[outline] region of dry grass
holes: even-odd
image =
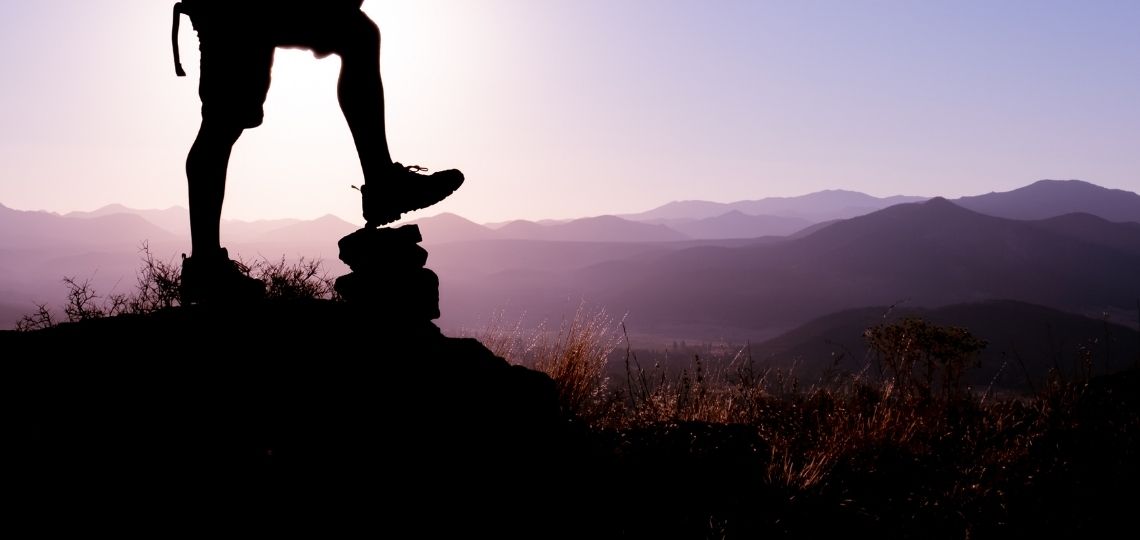
[[[592,312],[581,306],[573,318],[562,322],[557,330],[524,331],[520,324],[504,325],[500,316],[480,338],[491,350],[510,361],[546,372],[556,381],[567,408],[577,413],[595,430],[620,432],[658,425],[692,422],[750,426],[767,445],[766,482],[804,493],[826,488],[837,481],[836,476],[874,469],[883,455],[902,456],[917,462],[934,461],[953,482],[921,504],[936,505],[982,497],[995,497],[991,476],[1026,460],[1031,448],[1057,424],[1064,422],[1087,381],[1066,381],[1055,375],[1050,384],[1035,395],[998,400],[963,389],[962,371],[972,364],[972,356],[984,345],[961,328],[939,328],[914,319],[869,330],[867,337],[874,348],[889,354],[890,367],[882,379],[870,375],[873,370],[828,377],[826,383],[803,385],[790,370],[758,369],[746,347],[730,357],[707,360],[695,355],[686,367],[670,373],[657,364],[644,370],[628,344],[623,324],[601,311]],[[607,363],[616,356],[624,365],[625,377],[607,378]]]
[[[500,312],[479,338],[481,342],[497,355],[516,365],[523,365],[547,373],[556,382],[564,408],[590,423],[602,423],[617,410],[613,401],[606,369],[610,356],[622,344],[622,338],[616,331],[616,323],[604,310],[592,311],[583,303],[571,319],[561,321],[557,329],[552,330],[542,326],[530,332],[523,330],[521,321],[508,326]]]

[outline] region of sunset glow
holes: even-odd
[[[873,194],[961,195],[1020,186],[1042,178],[1078,178],[1121,189],[1140,190],[1139,54],[1140,6],[1134,3],[974,2],[948,4],[648,1],[368,0],[363,7],[382,28],[382,65],[387,94],[389,138],[395,159],[434,168],[463,168],[470,181],[454,197],[425,213],[455,212],[479,221],[560,218],[637,211],[681,199],[741,200],[843,187]],[[155,208],[186,204],[182,163],[198,124],[197,42],[187,20],[180,36],[188,78],[174,77],[169,46],[169,2],[123,0],[112,10],[93,1],[5,3],[0,21],[5,84],[0,90],[0,203],[16,208],[67,211],[118,202],[134,207]],[[246,133],[236,147],[225,211],[234,218],[315,217],[330,213],[358,222],[359,165],[335,96],[338,58],[318,60],[304,51],[280,50],[263,126]]]

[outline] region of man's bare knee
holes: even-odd
[[[242,127],[227,123],[213,122],[202,122],[198,136],[199,141],[215,144],[234,145],[244,130]]]
[[[343,58],[357,56],[370,56],[377,55],[380,47],[380,32],[378,26],[369,18],[362,13],[359,17],[353,19],[352,23],[345,28],[345,32],[340,38],[332,52]]]

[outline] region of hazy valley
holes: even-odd
[[[585,302],[624,319],[637,347],[665,349],[671,341],[752,344],[757,355],[782,365],[796,361],[819,369],[841,348],[853,370],[862,362],[861,330],[885,313],[925,313],[945,324],[967,326],[992,343],[987,354],[1009,360],[1015,352],[1036,362],[1070,354],[1070,348],[1111,335],[1110,352],[1121,366],[1138,354],[1136,327],[1140,282],[1140,195],[1077,181],[1041,181],[1014,191],[954,199],[907,197],[876,198],[856,192],[828,191],[797,197],[723,203],[684,200],[639,213],[561,221],[519,221],[482,225],[449,213],[417,220],[430,253],[428,265],[440,275],[441,327],[452,333],[480,333],[494,316],[510,324],[555,326]],[[131,290],[143,242],[158,258],[173,260],[189,246],[185,209],[135,210],[113,205],[94,211],[60,215],[0,208],[0,325],[10,327],[39,303],[58,305],[63,301],[62,276],[88,280],[99,293]],[[331,215],[315,220],[225,221],[222,241],[245,259],[321,259],[332,277],[348,271],[337,259],[336,240],[358,227]],[[994,361],[978,377],[994,377]]]

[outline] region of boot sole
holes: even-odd
[[[465,178],[461,175],[458,182],[454,187],[445,193],[435,201],[402,210],[391,210],[378,212],[380,216],[372,215],[373,219],[368,220],[365,226],[367,228],[376,228],[399,220],[404,213],[410,212],[427,208],[445,200],[457,191],[463,185]]]

